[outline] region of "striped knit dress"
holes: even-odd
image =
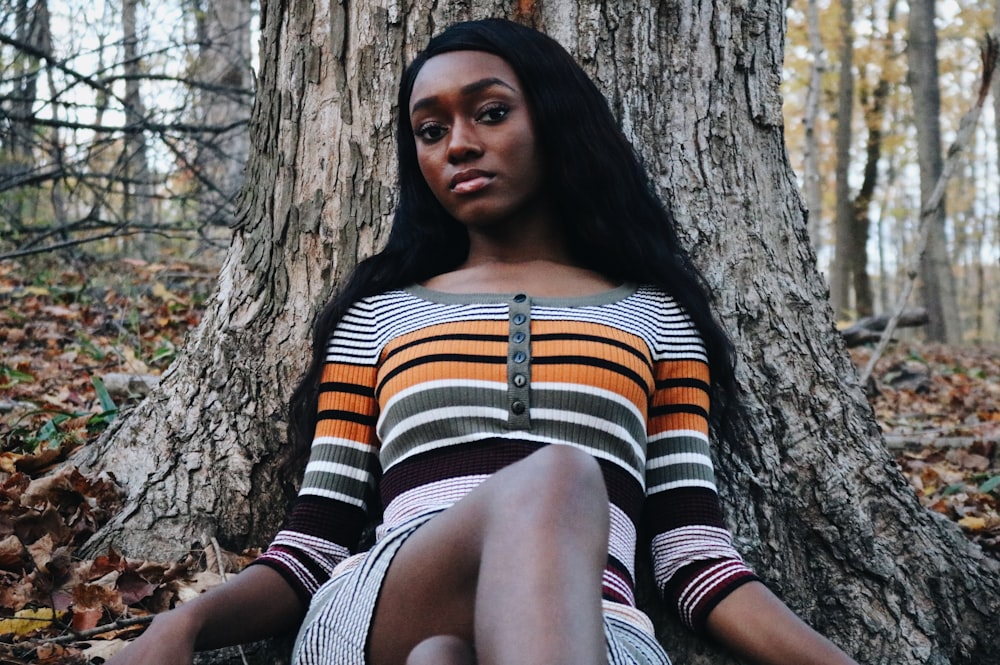
[[[690,628],[703,629],[707,613],[732,590],[755,577],[736,553],[722,520],[709,450],[707,417],[709,380],[705,346],[689,318],[669,296],[656,288],[625,286],[597,295],[577,298],[533,298],[525,294],[483,295],[447,294],[417,286],[361,300],[350,309],[330,338],[320,389],[318,423],[300,494],[283,528],[258,563],[277,569],[306,602],[326,580],[364,554],[350,557],[376,500],[384,510],[376,540],[411,518],[452,505],[497,470],[548,444],[569,445],[592,454],[600,463],[609,494],[611,522],[608,560],[602,581],[605,610],[650,633],[651,622],[634,605],[635,556],[640,525],[650,535],[656,583]]]

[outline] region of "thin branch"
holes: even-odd
[[[977,123],[995,73],[998,57],[998,43],[995,37],[987,34],[981,52],[983,70],[980,86],[975,103],[962,119],[955,139],[949,148],[942,171],[928,200],[921,209],[917,247],[910,261],[906,281],[897,301],[893,316],[889,321],[876,348],[860,376],[861,384],[865,385],[872,374],[875,365],[884,353],[899,322],[915,284],[919,271],[920,261],[926,250],[931,228],[930,220],[941,205],[948,182],[958,166],[958,157],[968,142]]]
[[[56,638],[32,640],[33,644],[70,644],[76,642],[83,641],[102,634],[112,631],[151,623],[154,618],[153,614],[148,616],[119,618],[113,622],[82,631],[74,631],[62,636]]]

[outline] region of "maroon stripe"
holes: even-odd
[[[657,493],[647,498],[643,511],[643,530],[651,537],[678,528],[689,526],[704,526],[725,528],[718,497],[714,490],[698,487],[684,487]]]
[[[548,444],[519,440],[494,438],[458,445],[453,445],[419,454],[407,460],[406,464],[394,466],[382,476],[380,487],[382,505],[387,505],[402,493],[433,482],[471,475],[490,475],[511,464],[524,458]],[[612,461],[598,460],[604,479],[611,503],[621,510],[637,525],[644,497],[642,488],[632,475]]]

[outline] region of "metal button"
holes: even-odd
[[[521,332],[516,332],[512,337],[512,341],[516,344],[524,343],[526,337],[525,333]]]
[[[527,318],[525,314],[518,313],[513,317],[513,321],[515,325],[522,325],[526,322]]]
[[[513,297],[514,302],[521,303],[525,301],[527,297],[526,295],[522,293],[523,294],[518,294]]]
[[[521,400],[517,400],[511,403],[511,410],[514,414],[519,415],[523,414],[525,411],[525,405]]]
[[[514,354],[513,359],[515,363],[521,363],[525,362],[526,358],[526,354],[522,352],[518,352]]]
[[[527,382],[527,377],[523,374],[516,374],[513,378],[513,382],[516,387],[524,387]]]

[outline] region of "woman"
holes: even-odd
[[[504,20],[459,23],[435,38],[406,71],[400,88],[398,133],[400,202],[386,249],[363,263],[316,323],[314,361],[292,401],[293,440],[311,450],[301,493],[285,527],[259,561],[232,581],[155,620],[144,636],[111,663],[190,662],[191,651],[290,631],[302,622],[293,657],[300,663],[446,664],[493,663],[668,663],[647,618],[633,605],[635,543],[650,540],[657,582],[687,623],[761,663],[853,663],[851,659],[796,618],[739,559],[723,526],[708,451],[708,403],[722,407],[734,397],[731,346],[709,313],[700,278],[677,243],[672,223],[597,89],[561,46],[544,35]],[[384,513],[372,551],[350,556],[378,494]]]

